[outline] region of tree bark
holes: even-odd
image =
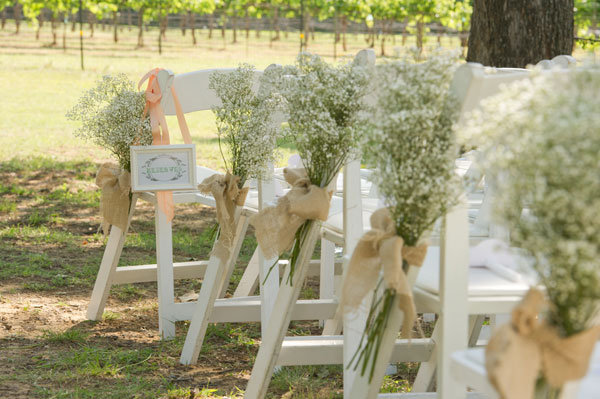
[[[211,13],[209,16],[209,28],[208,39],[212,39],[213,30],[214,24],[214,13]]]
[[[35,36],[37,41],[40,37],[40,33],[43,26],[44,20],[44,10],[41,10],[39,15],[38,16],[38,23]]]
[[[187,21],[191,30],[191,33],[193,45],[196,45],[197,43],[195,32],[195,13],[188,11],[188,21]]]
[[[19,34],[20,30],[21,21],[21,17],[22,5],[17,1],[14,6],[13,9],[13,15],[15,22],[16,27],[15,32],[15,34]]]
[[[53,40],[51,44],[53,46],[55,46],[57,43],[56,23],[56,17],[53,13],[52,15],[51,22],[51,27]]]
[[[471,31],[468,42],[467,61],[480,63],[485,65],[499,67],[524,67],[529,64],[534,64],[544,59],[550,59],[557,55],[572,54],[574,31],[574,0],[474,0],[471,24]]]
[[[127,21],[128,31],[131,31],[133,23],[132,20],[132,13],[133,13],[131,9],[130,8],[127,12]]]
[[[90,12],[88,15],[88,20],[90,31],[90,38],[93,38],[94,36],[94,28],[96,17],[93,13]]]
[[[347,50],[347,18],[344,14],[342,17],[341,23],[342,21],[342,43],[343,51],[346,52]]]
[[[137,47],[142,47],[144,46],[143,37],[143,16],[145,11],[145,7],[141,7],[139,11],[138,12],[138,36]]]
[[[4,30],[6,23],[7,14],[6,13],[6,8],[4,8],[1,13],[1,18],[0,16],[1,22],[1,29]]]
[[[117,43],[118,41],[118,13],[117,11],[113,11],[113,37],[114,43]]]
[[[418,54],[420,58],[423,48],[423,41],[425,25],[421,17],[420,19],[418,19],[416,24],[417,30],[416,41],[416,45],[418,50]]]
[[[234,15],[232,17],[233,36],[232,44],[233,43],[237,43],[237,17],[238,16]]]
[[[276,41],[280,40],[280,27],[279,10],[279,6],[274,9],[273,19],[273,23],[275,32],[275,36],[272,40],[272,41]]]
[[[186,34],[186,14],[180,14],[180,27],[182,35],[183,36],[187,35]],[[188,12],[189,14],[189,11]]]
[[[65,17],[64,15],[63,17],[63,28],[62,43],[63,51],[66,51],[67,49],[66,44],[66,40],[67,24],[64,19]]]

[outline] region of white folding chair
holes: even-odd
[[[89,319],[96,320],[101,318],[111,286],[116,284],[157,281],[158,285],[159,315],[159,332],[164,339],[175,337],[175,322],[181,320],[191,320],[195,303],[176,303],[174,295],[174,279],[204,278],[203,287],[211,287],[211,303],[219,295],[223,296],[234,267],[248,224],[247,220],[249,215],[258,210],[258,204],[273,200],[273,182],[259,182],[257,190],[251,190],[247,198],[245,207],[239,210],[237,229],[233,242],[232,255],[228,261],[220,262],[214,255],[207,261],[173,263],[172,244],[172,224],[166,220],[166,216],[157,209],[154,193],[146,192],[133,195],[130,216],[130,220],[134,210],[137,199],[143,199],[155,205],[156,221],[156,241],[157,263],[150,265],[127,266],[117,267],[125,239],[126,231],[121,231],[117,226],[112,227],[95,285],[87,314]],[[210,69],[173,76],[172,72],[165,70],[160,71],[157,78],[163,94],[161,104],[166,115],[175,115],[175,108],[170,90],[171,84],[175,88],[184,113],[206,110],[221,104],[215,92],[208,89],[209,77],[213,72],[230,72],[234,69]],[[237,313],[224,306],[218,306],[213,315],[214,321],[260,321],[260,301],[254,301]],[[174,192],[174,203],[193,202],[215,207],[214,199],[197,191]],[[197,166],[198,183],[217,172],[210,169]],[[256,252],[252,262],[261,263]],[[268,288],[262,287],[262,291],[268,296]],[[271,284],[274,289],[270,294],[275,295],[277,287]],[[257,71],[256,76],[257,80],[262,72]]]

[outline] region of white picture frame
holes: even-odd
[[[131,146],[131,180],[132,192],[159,191],[197,190],[196,161],[195,144],[183,144],[180,145]]]

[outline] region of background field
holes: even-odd
[[[98,233],[99,194],[93,181],[98,164],[109,158],[109,154],[72,136],[75,126],[63,116],[85,90],[104,74],[126,73],[133,81],[158,65],[178,73],[212,67],[234,67],[245,61],[261,69],[272,63],[293,63],[299,47],[292,34],[280,42],[269,43],[267,31],[261,39],[231,45],[231,31],[224,40],[217,34],[210,42],[205,31],[198,32],[199,41],[196,47],[176,29],[169,31],[160,57],[156,47],[156,29],[145,33],[147,47],[136,49],[136,31],[122,30],[119,43],[114,45],[110,31],[97,30],[94,38],[85,40],[85,71],[80,70],[77,36],[68,30],[67,51],[51,46],[50,29],[44,29],[38,42],[31,27],[24,26],[19,35],[14,35],[11,23],[0,34],[0,85],[4,93],[0,99],[0,353],[0,397],[21,398],[190,398],[239,396],[245,387],[259,343],[259,326],[254,324],[211,325],[198,366],[179,367],[178,358],[188,324],[179,323],[177,340],[161,343],[157,334],[156,289],[154,283],[114,287],[102,322],[85,321],[85,310],[104,247],[104,237]],[[301,398],[341,398],[341,367],[285,367],[273,378],[270,397]],[[214,210],[196,205],[178,206],[174,227],[174,260],[206,259],[211,244],[208,231],[214,222]],[[154,210],[143,202],[136,212],[120,265],[154,263]],[[198,151],[198,162],[218,169],[223,168],[215,142],[215,125],[211,111],[189,115],[188,120]],[[404,364],[395,376],[386,377],[385,391],[405,390],[417,367]],[[309,49],[333,61],[332,35],[319,33]],[[251,233],[246,238],[234,280],[239,278],[256,244]],[[317,322],[293,323],[290,334],[320,333]],[[175,293],[181,295],[200,288],[199,281],[178,281]],[[362,36],[349,36],[348,57],[366,45]],[[305,298],[315,297],[315,282],[309,282],[302,291]],[[169,120],[175,142],[181,142],[175,118]],[[456,45],[452,39],[443,38],[446,46]],[[282,162],[287,158],[288,152],[282,154]]]

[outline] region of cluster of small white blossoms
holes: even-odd
[[[457,111],[456,103],[448,90],[457,62],[455,53],[442,53],[433,55],[423,62],[417,63],[404,59],[377,65],[374,78],[374,87],[377,98],[375,105],[367,115],[369,119],[363,144],[366,161],[375,169],[372,177],[387,205],[391,208],[398,234],[410,245],[416,245],[431,228],[434,222],[456,202],[460,185],[454,171],[455,160],[458,154],[453,128]]]
[[[534,72],[533,78],[518,82],[484,103],[482,111],[475,114],[469,125],[468,138],[482,150],[481,162],[487,175],[494,177],[498,195],[494,205],[497,219],[509,226],[513,243],[531,253],[536,258],[535,269],[553,304],[549,316],[550,322],[559,327],[563,335],[571,335],[584,329],[597,310],[600,297],[600,125],[600,67],[592,66],[568,71]]]
[[[213,73],[210,77],[209,87],[218,95],[223,105],[213,108],[217,122],[217,131],[220,147],[227,170],[241,178],[240,185],[248,178],[262,178],[267,177],[269,163],[275,162],[278,155],[275,149],[279,130],[274,120],[280,101],[276,95],[268,91],[261,90],[257,93],[253,90],[256,80],[256,72],[252,66],[246,64],[239,67],[234,71],[226,73],[220,72]],[[227,147],[223,153],[222,143]]]
[[[81,123],[80,127],[75,131],[75,135],[91,141],[96,144],[110,151],[116,156],[121,167],[126,170],[130,170],[130,146],[135,144],[148,145],[152,143],[152,136],[149,118],[142,118],[145,101],[144,93],[136,91],[134,82],[128,79],[124,73],[114,76],[105,75],[98,81],[97,86],[85,92],[76,105],[66,114],[67,118]]]
[[[289,120],[284,133],[296,146],[309,178],[313,184],[324,187],[330,182],[349,158],[359,154],[359,136],[361,132],[359,113],[364,107],[363,100],[368,80],[368,72],[366,68],[352,64],[333,66],[326,63],[317,55],[301,53],[294,67],[289,66],[276,74],[277,82],[272,85],[278,87],[284,100],[284,108]]]

